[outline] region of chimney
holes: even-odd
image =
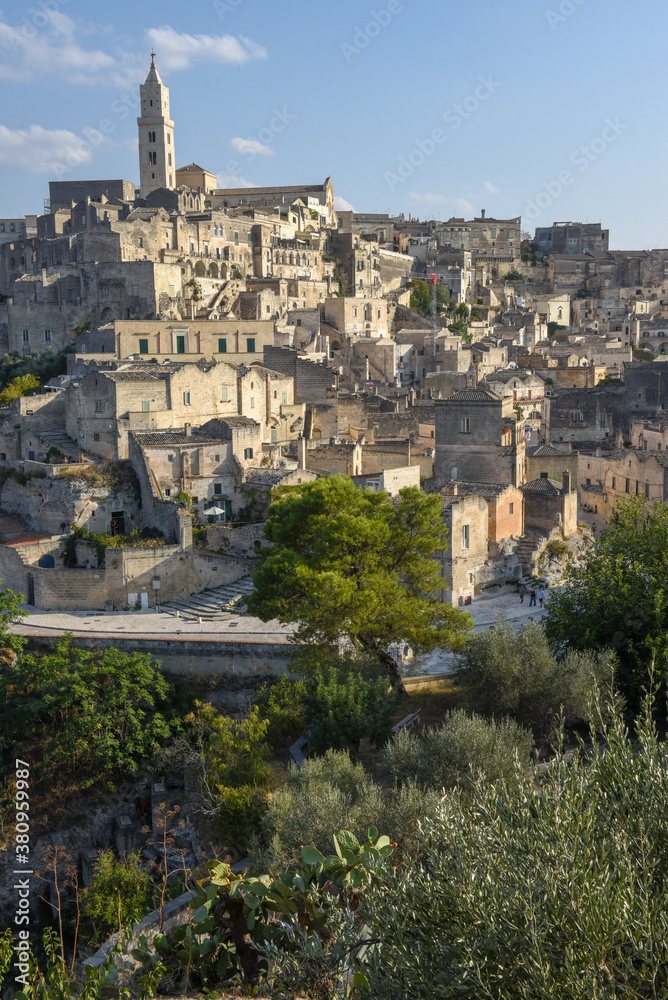
[[[487,210],[483,209],[481,211],[481,219],[485,219],[486,211]]]
[[[184,428],[184,432],[186,437],[191,437],[191,424],[189,423],[185,423]]]
[[[564,471],[562,478],[562,493],[567,496],[571,491],[571,481],[570,472]]]

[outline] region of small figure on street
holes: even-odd
[[[531,606],[529,607],[536,606],[536,592],[533,588],[530,592],[530,597],[529,606]]]
[[[538,591],[537,595],[540,607],[541,607],[542,609],[545,596],[545,594],[543,588],[541,587]]]
[[[518,594],[519,592],[520,601],[523,605],[524,601],[524,597],[526,596],[527,591],[524,585],[523,584],[519,586]]]

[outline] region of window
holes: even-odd
[[[168,155],[168,165],[171,166],[172,164],[172,155],[170,152]]]
[[[28,455],[28,459],[31,461],[35,461],[35,453],[33,450],[29,450]]]
[[[510,503],[509,506],[509,515],[513,515],[514,513],[514,503]]]
[[[283,391],[285,392],[282,392],[282,404],[285,405],[287,404],[287,391]]]
[[[495,240],[496,238],[496,230],[492,230],[491,233],[491,239]]]
[[[187,390],[183,392],[183,404],[187,406],[191,405],[191,399],[190,392],[191,391]]]
[[[252,235],[250,231],[247,238],[248,244],[249,245],[253,246],[252,245]]]
[[[51,345],[52,341],[52,333],[50,329],[44,329],[44,341],[45,345]]]
[[[255,408],[255,397],[253,396],[251,397],[250,398],[250,408]]]
[[[166,488],[164,491],[164,493],[166,497],[170,497],[171,495],[171,490],[170,488]]]
[[[247,448],[245,449],[244,450],[244,459],[252,459],[253,457],[253,449],[251,448]]]
[[[139,237],[137,241],[137,244],[139,248],[142,248],[143,246],[143,238]]]
[[[149,348],[149,344],[148,339],[144,338],[139,338],[139,354],[148,354]]]
[[[277,443],[277,429],[273,426],[270,431],[270,442],[273,443]]]
[[[97,413],[103,413],[105,410],[105,402],[101,400],[94,400],[94,411]]]
[[[227,386],[223,386],[221,390],[221,401],[224,402],[228,402],[229,399],[228,394],[228,388]]]
[[[185,336],[176,336],[176,353],[181,354],[185,353]]]
[[[97,432],[96,431],[93,435],[93,439],[95,442],[99,442],[100,440],[100,434]]]
[[[227,353],[227,345],[226,338],[218,338],[218,353]]]
[[[508,237],[509,239],[513,239],[514,237],[514,232],[513,230],[509,230],[508,233]]]
[[[543,479],[547,479],[548,477],[548,473],[546,472],[541,472],[540,474],[540,478]]]
[[[462,525],[462,549],[469,549],[470,541],[470,525]]]
[[[613,491],[615,488],[616,490],[616,477],[614,476],[613,475],[611,483]]]
[[[142,400],[141,404],[141,408],[142,412],[149,412],[150,410],[150,400]]]
[[[648,499],[650,495],[650,485],[649,483],[645,483],[645,495]]]
[[[215,454],[214,457],[215,464],[220,462],[220,454]]]
[[[222,483],[214,483],[214,495],[218,495],[222,494]]]
[[[167,455],[167,461],[171,463],[172,462],[174,461],[174,456],[173,454],[171,455]]]
[[[462,417],[460,423],[460,433],[470,433],[471,428],[470,427],[470,417]]]
[[[625,491],[628,495],[630,492],[630,479],[627,478],[625,482]]]
[[[29,333],[29,329],[23,329],[22,332],[22,341],[24,345],[28,345],[30,340]]]
[[[234,231],[234,242],[237,246],[239,243],[239,235],[238,231]]]
[[[0,453],[0,460],[5,461],[6,461],[6,453]]]
[[[255,344],[255,337],[251,338],[247,338],[247,352],[254,353],[256,349]]]

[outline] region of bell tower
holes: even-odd
[[[155,53],[152,51],[150,68],[145,82],[140,88],[141,117],[137,118],[139,145],[140,177],[140,193],[144,198],[152,191],[159,188],[174,189],[175,169],[174,124],[169,115],[169,90],[163,83],[155,65]]]

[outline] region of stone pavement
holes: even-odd
[[[71,633],[75,636],[109,639],[134,636],[145,640],[154,638],[160,640],[179,637],[181,642],[188,639],[209,641],[287,644],[294,627],[281,625],[277,620],[266,623],[250,616],[229,616],[224,619],[199,621],[176,618],[171,614],[155,610],[123,612],[50,612],[36,610],[24,605],[23,608],[28,614],[25,620],[10,630],[29,636],[56,636]],[[478,599],[465,609],[472,615],[475,631],[483,631],[494,625],[499,612],[519,627],[528,618],[541,618],[545,613],[538,607],[530,608],[528,594],[522,604],[516,594],[507,594],[498,597]],[[405,664],[404,671],[407,675],[451,672],[453,655],[442,651],[434,651]]]
[[[478,598],[463,610],[469,612],[473,620],[475,632],[485,631],[494,625],[499,614],[516,624],[517,629],[529,618],[540,620],[546,612],[538,606],[529,608],[529,594],[526,595],[523,604],[517,594],[506,594],[491,598]],[[417,656],[412,663],[406,663],[402,671],[408,676],[415,676],[425,674],[445,674],[453,672],[455,656],[451,653],[436,650],[431,653]],[[546,600],[549,596],[551,589],[546,589]]]
[[[12,631],[27,635],[62,635],[69,633],[78,636],[106,638],[135,636],[144,639],[154,638],[163,640],[178,636],[182,640],[193,639],[243,642],[245,638],[252,642],[287,643],[293,627],[281,625],[277,620],[266,623],[249,616],[228,616],[222,620],[189,620],[156,610],[122,612],[55,612],[39,611],[23,605],[29,616],[20,624],[12,627]]]

